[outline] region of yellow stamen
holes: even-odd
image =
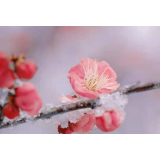
[[[84,65],[83,68],[85,73],[84,80],[84,85],[88,90],[96,92],[97,91],[103,89],[101,88],[110,89],[114,89],[114,87],[109,86],[115,83],[109,83],[108,81],[112,79],[113,79],[115,78],[111,78],[109,79],[107,75],[104,75],[106,71],[109,68],[107,67],[105,68],[101,75],[99,75],[98,66],[99,62],[98,62],[95,60],[93,64],[89,64],[89,60],[88,63],[87,68],[84,68]]]

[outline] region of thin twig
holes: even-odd
[[[3,113],[2,110],[3,112],[3,107],[4,106],[0,105],[0,126],[3,121],[4,116],[3,118]]]
[[[97,107],[98,106],[97,103],[99,100],[99,98],[94,98],[96,99],[90,99],[85,101],[81,101],[76,103],[66,105],[62,105],[62,106],[56,108],[52,108],[48,111],[44,112],[42,112],[33,119],[33,121],[35,121],[41,119],[50,119],[52,116],[68,112],[73,111],[80,109],[90,108],[93,109]],[[145,83],[143,84],[137,83],[134,85],[129,86],[121,88],[121,89],[114,91],[114,93],[117,92],[121,92],[128,95],[128,94],[137,93],[145,91],[147,91],[155,89],[159,89],[160,87],[160,81],[156,82]],[[27,122],[27,118],[23,118],[21,119],[12,121],[12,123],[6,122],[8,123],[3,123],[0,125],[0,129],[5,128],[12,126],[15,126],[20,124],[25,123]]]
[[[2,123],[4,118],[3,113],[3,108],[7,103],[9,99],[9,96],[12,94],[8,93],[6,96],[4,101],[3,104],[0,104],[0,127]]]

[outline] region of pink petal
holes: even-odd
[[[11,69],[7,68],[0,68],[0,87],[3,88],[7,87],[8,88],[12,88],[14,84],[16,78],[15,77],[14,73]]]
[[[21,60],[19,63],[19,60],[16,64],[16,69],[15,67],[16,71],[16,72],[19,78],[22,79],[31,79],[35,74],[37,70],[37,68],[36,64],[32,61],[25,61],[21,62]]]
[[[77,81],[76,80],[74,84],[75,92],[76,92],[80,95],[84,97],[91,98],[95,98],[99,96],[99,93],[97,92],[95,92],[88,90],[84,87],[83,88],[83,84],[82,84]]]
[[[64,128],[62,128],[59,124],[58,129],[59,134],[71,134],[73,132],[68,128],[70,127]]]
[[[15,101],[16,105],[23,111],[26,111],[29,115],[33,116],[36,115],[41,108],[42,106],[42,101],[38,94],[38,93],[35,88],[33,84],[29,83],[23,83],[21,87],[20,85],[19,87],[15,89],[16,94]]]
[[[91,66],[94,65],[95,61],[91,59],[87,58],[83,58],[85,59],[82,59],[79,63],[85,71]]]
[[[74,132],[78,131],[79,130],[89,122],[89,118],[90,118],[89,114],[84,114],[84,116],[82,116],[80,120],[78,122],[74,123],[69,123],[70,129]]]
[[[116,73],[114,71],[109,65],[107,62],[103,61],[101,61],[98,66],[99,75],[100,75],[104,72],[104,76],[105,75],[109,76],[107,77],[110,78],[115,78],[116,80],[117,76]],[[104,71],[105,69],[106,69],[105,73]]]
[[[122,115],[119,113],[113,110],[111,111],[106,111],[102,116],[98,117],[96,117],[96,124],[99,129],[105,132],[110,132],[116,130],[120,125],[122,121],[121,122]]]
[[[89,120],[87,124],[86,124],[78,130],[75,132],[79,133],[84,134],[82,133],[87,133],[92,129],[96,122],[95,119],[95,115],[93,114],[88,114],[89,116]]]
[[[1,52],[0,53],[0,68],[3,67],[8,67],[9,63],[9,58],[5,53]]]
[[[59,100],[63,103],[68,103],[66,102],[73,103],[77,102],[77,97],[75,96],[68,95],[66,96],[60,97]]]

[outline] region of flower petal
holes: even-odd
[[[107,75],[109,77],[107,78],[112,78],[116,79],[117,77],[116,73],[114,71],[107,62],[103,61],[101,61],[98,66],[99,75],[103,74],[104,71],[104,75]]]
[[[74,84],[75,92],[76,92],[80,95],[84,97],[91,98],[95,98],[99,96],[99,93],[98,92],[94,92],[86,89],[83,85],[84,84],[77,82],[79,81],[75,81]]]

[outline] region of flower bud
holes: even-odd
[[[23,83],[21,87],[20,85],[19,87],[15,89],[16,96],[15,99],[15,103],[22,111],[26,111],[30,116],[33,116],[37,114],[41,108],[42,106],[42,101],[38,94],[38,93],[35,88],[33,84],[26,82],[27,83]]]
[[[3,116],[5,116],[9,118],[9,119],[13,119],[17,117],[19,117],[19,108],[15,105],[10,103],[6,105],[3,109]]]
[[[124,115],[120,114],[120,113],[113,110],[111,111],[106,111],[102,116],[98,117],[96,117],[96,126],[101,130],[105,132],[110,132],[115,130],[120,126]]]
[[[37,70],[37,68],[36,64],[32,61],[27,61],[23,60],[25,61],[17,61],[15,66],[15,70],[17,75],[20,79],[31,79],[33,77]]]

